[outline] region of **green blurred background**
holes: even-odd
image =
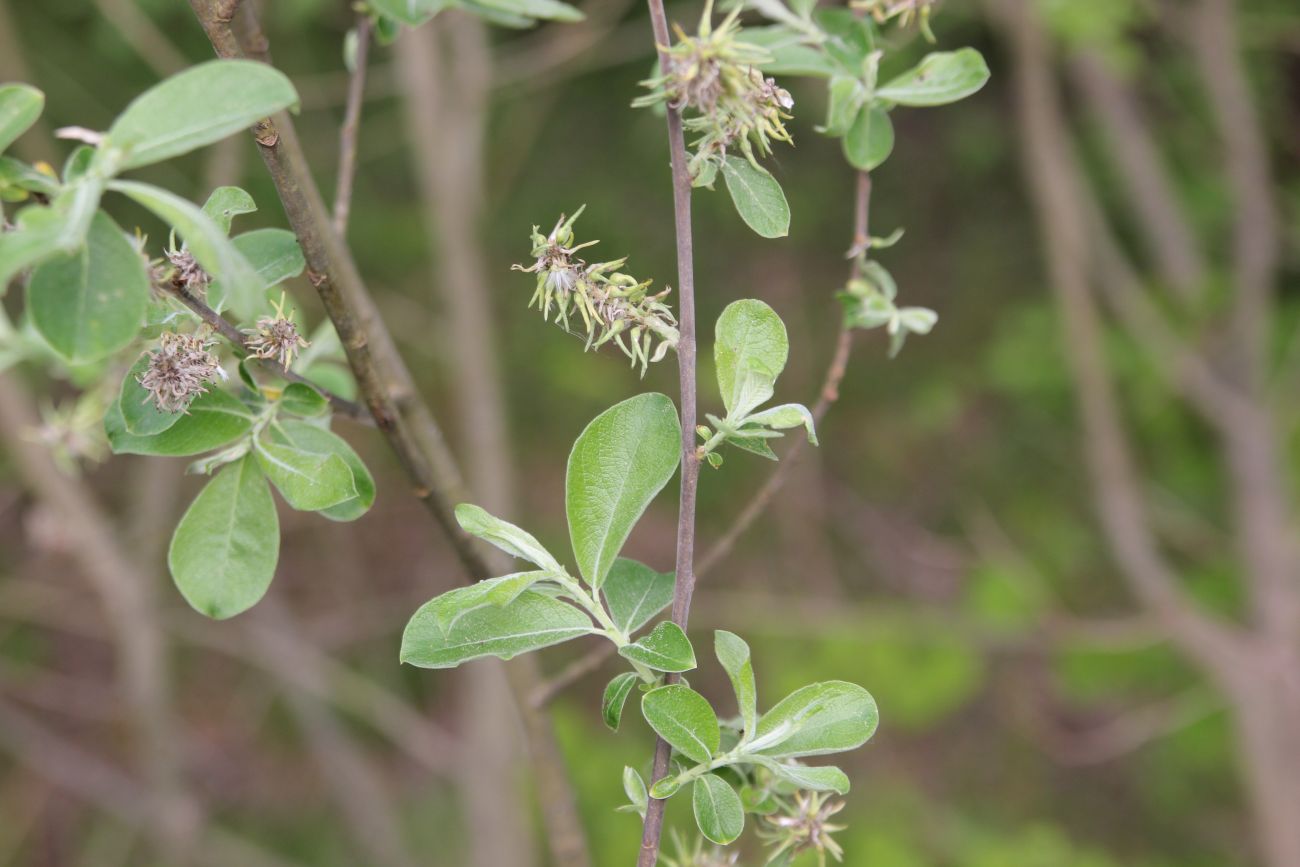
[[[907,229],[901,244],[878,255],[899,280],[901,300],[937,309],[940,325],[888,361],[883,334],[860,334],[840,398],[772,506],[698,590],[695,631],[727,626],[750,639],[765,702],[812,679],[844,678],[866,685],[882,708],[880,733],[844,763],[854,781],[841,840],[854,867],[1063,867],[1265,864],[1228,698],[1137,603],[1099,528],[1058,312],[1027,187],[1007,39],[979,3],[949,0],[933,23],[942,47],[975,46],[988,56],[994,77],[979,95],[947,109],[898,111],[895,155],[873,174],[872,232]],[[628,106],[650,64],[648,21],[638,5],[596,0],[588,23],[489,33],[491,81],[444,80],[441,100],[487,90],[482,179],[463,192],[472,225],[454,235],[487,276],[452,290],[487,296],[505,391],[517,503],[508,515],[561,549],[563,464],[571,441],[596,412],[638,390],[677,391],[671,361],[640,379],[615,352],[591,353],[526,307],[534,281],[508,268],[528,258],[528,230],[586,203],[578,234],[660,286],[676,283],[663,120]],[[446,543],[412,498],[381,438],[338,422],[379,478],[377,507],[358,524],[326,526],[286,510],[281,564],[270,596],[319,650],[359,681],[329,688],[364,690],[331,717],[381,779],[417,864],[468,865],[475,835],[510,833],[464,820],[464,773],[454,742],[443,774],[422,766],[357,707],[378,687],[453,739],[467,736],[465,676],[398,667],[397,638],[412,608],[459,579]],[[166,617],[171,689],[184,744],[183,768],[211,820],[256,840],[292,864],[371,864],[327,790],[328,769],[290,706],[283,676],[243,638],[247,624],[205,622],[182,603],[158,558],[148,580]],[[763,242],[742,225],[722,191],[695,195],[697,286],[702,334],[729,300],[756,296],[774,305],[791,330],[791,363],[777,396],[812,403],[833,347],[851,229],[853,175],[834,142],[813,131],[824,110],[824,85],[793,80],[795,148],[780,147],[773,162],[794,214],[789,238]],[[66,556],[77,529],[52,525],[0,456],[0,679],[0,692],[94,755],[125,765],[122,702],[98,606]],[[389,46],[373,49],[350,242],[404,353],[462,455],[475,448],[457,426],[445,267],[426,223],[411,125],[413,90]],[[1193,2],[1146,0],[1050,0],[1029,4],[1062,59],[1090,51],[1136,91],[1185,215],[1214,263],[1226,252],[1235,205],[1193,59],[1179,41]],[[1103,347],[1142,472],[1143,495],[1181,581],[1203,605],[1229,618],[1246,616],[1223,460],[1213,438],[1152,364],[1140,338],[1111,327]],[[196,63],[211,52],[186,5],[172,0],[8,0],[3,28],[48,100],[47,125],[101,128],[175,58]],[[1300,11],[1292,0],[1238,2],[1241,54],[1260,112],[1285,230],[1275,327],[1276,411],[1286,451],[1293,451],[1294,387],[1286,384],[1297,284],[1296,207],[1300,202]],[[161,864],[137,829],[29,767],[0,754],[0,864]],[[614,736],[599,723],[600,674],[585,677],[552,706],[598,865],[629,864],[640,822],[619,812],[621,767],[645,764],[652,736],[638,719]],[[342,0],[270,0],[264,10],[274,58],[304,95],[299,127],[323,189],[331,191],[346,78],[340,48],[353,17]],[[82,472],[134,540],[166,532],[199,483],[170,462],[118,457]],[[215,181],[244,185],[262,206],[242,227],[284,224],[253,142],[242,139],[149,171],[150,179],[201,202]],[[1141,237],[1104,134],[1063,75],[1057,83],[1093,194],[1114,219],[1122,247],[1142,260]],[[735,452],[701,482],[700,535],[707,548],[773,468],[761,459]],[[663,570],[671,567],[676,498],[664,495],[632,536],[631,554]],[[474,53],[475,25],[441,23],[443,62]],[[22,374],[45,402],[67,398],[69,385],[31,368]],[[904,35],[887,63],[901,69],[927,48]],[[692,683],[712,695],[726,695],[722,673],[706,665]],[[555,672],[585,648],[544,651],[544,668]],[[312,323],[322,314],[302,278],[293,291]],[[502,812],[501,825],[536,833],[537,817]],[[161,53],[140,40],[139,14],[168,45]],[[700,377],[704,405],[716,402],[707,350]],[[510,783],[533,805],[522,758]],[[119,220],[158,233],[143,213],[121,210]],[[691,23],[697,5],[677,3],[669,16]],[[49,616],[50,609],[76,610],[76,625]],[[1184,331],[1216,321],[1213,304]],[[139,526],[144,503],[161,526]]]

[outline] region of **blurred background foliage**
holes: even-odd
[[[849,759],[848,864],[876,867],[1217,867],[1257,863],[1229,722],[1218,694],[1140,618],[1096,528],[1056,309],[1046,283],[1033,212],[1023,191],[1004,51],[975,3],[948,0],[934,24],[942,46],[975,45],[989,57],[994,79],[978,96],[941,111],[898,112],[896,153],[874,176],[872,232],[907,228],[903,242],[879,255],[897,277],[904,300],[939,310],[940,326],[888,362],[883,334],[862,336],[840,399],[772,509],[700,588],[695,629],[726,625],[750,639],[767,701],[808,680],[842,677],[867,685],[883,710],[879,735]],[[563,457],[585,422],[616,399],[639,390],[677,391],[672,364],[655,366],[642,382],[616,352],[592,354],[526,309],[533,280],[508,268],[527,259],[528,228],[587,204],[578,231],[662,286],[675,282],[670,194],[661,118],[628,107],[650,65],[648,22],[637,4],[607,0],[599,22],[491,34],[493,71],[481,240],[488,282],[455,290],[490,294],[522,498],[510,516],[562,548]],[[273,676],[230,649],[235,625],[203,622],[174,594],[161,567],[153,576],[174,639],[172,689],[184,729],[185,767],[214,815],[298,864],[361,864]],[[460,680],[396,665],[399,628],[412,607],[458,580],[447,546],[407,494],[399,471],[379,438],[339,423],[379,478],[380,500],[362,522],[328,527],[284,513],[284,551],[272,595],[335,657],[453,730]],[[824,87],[794,80],[796,146],[772,160],[794,212],[790,237],[761,242],[741,224],[722,192],[696,194],[697,282],[703,327],[737,296],[765,299],[786,318],[793,350],[781,394],[811,402],[832,347],[850,232],[852,175],[834,143],[815,134]],[[76,528],[50,526],[0,461],[0,689],[98,753],[113,756],[119,706],[101,638],[42,621],[31,587],[54,586],[92,622],[96,616],[62,554]],[[448,335],[416,185],[401,83],[390,48],[374,50],[350,240],[403,350],[436,407],[448,407]],[[1149,480],[1155,520],[1196,597],[1226,614],[1243,605],[1234,562],[1221,551],[1225,483],[1202,426],[1174,399],[1131,338],[1113,332],[1105,346]],[[1114,69],[1139,78],[1183,202],[1213,247],[1222,246],[1231,204],[1213,164],[1213,137],[1186,58],[1161,33],[1185,4],[1152,0],[1040,0],[1057,42],[1099,49]],[[47,125],[100,128],[159,75],[113,23],[124,5],[143,11],[189,63],[211,52],[185,5],[171,0],[8,0],[9,38],[21,43],[33,82],[47,93]],[[1300,10],[1292,0],[1241,2],[1244,53],[1268,129],[1290,234],[1277,343],[1288,347],[1297,315],[1296,207],[1300,205]],[[0,764],[0,864],[151,864],[132,830],[14,764]],[[275,62],[302,92],[300,130],[323,187],[330,190],[347,77],[340,56],[350,10],[336,0],[273,0],[265,8]],[[639,822],[610,808],[621,800],[618,769],[650,756],[651,733],[629,714],[632,737],[607,733],[595,712],[603,679],[589,676],[553,705],[598,865],[625,863],[639,838]],[[466,832],[455,787],[411,763],[362,719],[348,728],[383,774],[420,864],[463,864]],[[250,140],[216,157],[206,152],[145,171],[146,177],[201,202],[216,175],[250,189],[262,210],[241,220],[245,229],[283,221]],[[737,452],[701,485],[700,535],[715,539],[771,466]],[[122,457],[84,471],[132,533],[170,529],[136,526],[142,460]],[[671,565],[675,500],[665,495],[633,536],[630,554],[661,569]],[[1071,116],[1102,202],[1122,195],[1086,115]],[[46,403],[66,398],[70,386],[29,370]],[[723,695],[722,673],[704,667],[695,686]],[[321,316],[305,281],[295,295],[313,323]],[[920,40],[888,60],[902,69],[925,49]],[[669,17],[692,22],[697,7],[675,2]],[[596,36],[574,51],[558,31]],[[576,651],[556,650],[544,662],[555,671]],[[117,217],[158,233],[141,211]],[[699,375],[710,404],[711,358]]]

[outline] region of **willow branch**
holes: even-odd
[[[274,360],[257,357],[247,335],[232,323],[210,307],[187,288],[173,283],[167,285],[166,289],[216,332],[249,357],[254,357],[263,365],[282,378],[309,386],[325,397],[336,411],[356,421],[369,424],[373,421],[365,407],[331,392]]]
[[[676,561],[672,620],[685,631],[695,584],[694,561],[696,499],[699,474],[699,457],[696,450],[696,342],[693,259],[693,237],[691,223],[691,182],[680,110],[669,105],[666,112],[673,192],[678,279],[678,295],[680,335],[677,348],[682,436],[681,479],[676,544]],[[653,867],[657,861],[663,827],[665,801],[651,798],[648,803],[637,867]],[[671,42],[663,0],[647,0],[661,68],[669,69],[667,52]],[[652,771],[652,783],[667,775],[671,748],[663,738],[657,738]],[[675,682],[678,677],[669,674],[668,681]]]
[[[357,15],[357,23],[355,28],[356,46],[354,65],[349,83],[344,119],[340,129],[339,161],[333,215],[333,227],[339,237],[345,237],[350,211],[356,169],[359,127],[364,100],[370,39],[371,23],[369,15],[362,13]]]
[[[494,575],[482,549],[460,527],[454,516],[454,505],[466,499],[462,477],[441,430],[427,405],[420,399],[413,380],[378,312],[348,247],[335,232],[289,116],[283,113],[260,122],[253,133],[306,260],[308,275],[338,333],[364,400],[412,483],[414,494],[427,508],[449,538],[470,582]],[[549,720],[528,705],[529,677],[536,660],[526,657],[520,663],[506,668],[510,689],[523,718],[551,850],[575,859],[585,856],[585,839],[572,806],[576,801]],[[251,11],[227,0],[189,0],[219,57],[234,58],[246,55],[230,24],[238,16],[250,57],[267,60],[267,40]]]

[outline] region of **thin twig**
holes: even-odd
[[[361,116],[365,95],[365,86],[370,39],[371,21],[368,14],[359,13],[355,30],[356,46],[344,118],[340,131],[339,162],[333,214],[333,227],[340,238],[345,237],[350,213],[357,158],[357,143]]]
[[[693,259],[693,237],[691,223],[691,183],[680,110],[670,106],[666,112],[672,179],[678,276],[679,340],[677,347],[682,435],[681,479],[676,544],[676,568],[671,618],[683,631],[687,628],[691,602],[695,584],[694,557],[696,500],[699,472],[699,459],[696,449],[696,348]],[[653,867],[657,861],[663,827],[665,801],[651,798],[648,803],[637,867]],[[647,0],[661,68],[668,69],[667,52],[671,42],[663,0]],[[661,736],[656,741],[651,783],[667,775],[671,748]],[[670,684],[679,678],[670,674],[667,679]]]
[[[245,352],[248,357],[253,357],[277,375],[289,381],[308,385],[327,399],[336,411],[362,424],[373,424],[373,420],[363,406],[333,393],[272,359],[255,357],[255,349],[250,345],[248,336],[236,326],[200,299],[186,287],[170,284],[166,288],[204,322],[237,348]]]

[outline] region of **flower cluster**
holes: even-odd
[[[137,381],[149,393],[145,401],[152,401],[159,411],[171,413],[184,412],[195,397],[207,391],[204,386],[215,378],[225,376],[216,355],[208,350],[211,341],[201,335],[166,332],[161,335],[157,350],[148,354],[148,365]]]
[[[707,185],[730,149],[737,148],[757,167],[756,157],[770,154],[772,140],[793,143],[783,121],[790,119],[794,99],[770,77],[765,77],[758,67],[771,58],[764,48],[740,40],[739,5],[717,28],[711,26],[711,3],[707,5],[696,36],[690,36],[674,25],[678,41],[667,49],[661,74],[641,83],[653,91],[633,102],[634,108],[664,103],[684,113],[683,128],[700,136],[691,143],[695,151],[690,163],[691,175],[698,185]]]
[[[792,857],[810,851],[817,852],[818,864],[824,867],[827,852],[837,861],[842,861],[843,849],[830,835],[847,827],[830,823],[829,819],[843,809],[844,801],[834,801],[825,793],[801,791],[795,794],[794,802],[786,809],[772,815],[763,817],[764,829],[759,835],[773,848],[768,864],[787,856]]]
[[[651,295],[648,291],[650,281],[641,281],[620,271],[627,259],[589,264],[574,254],[598,241],[575,244],[573,226],[585,205],[570,218],[561,217],[549,235],[542,235],[535,225],[531,237],[534,265],[514,265],[512,269],[537,274],[536,290],[528,306],[537,305],[548,322],[554,309],[557,325],[576,334],[570,324],[571,313],[576,309],[585,327],[586,349],[597,348],[612,340],[631,360],[634,367],[639,361],[643,376],[650,362],[662,360],[669,348],[676,348],[679,336],[674,315],[663,300],[670,290]],[[656,338],[661,342],[650,352]]]
[[[256,328],[248,332],[249,336],[245,344],[255,358],[276,360],[283,368],[289,368],[297,351],[309,345],[299,332],[297,326],[293,321],[292,309],[286,317],[284,310],[285,296],[282,294],[280,302],[275,305],[275,316],[263,316],[257,320]]]
[[[153,287],[162,289],[164,294],[171,294],[169,289],[184,289],[200,299],[204,298],[210,282],[210,276],[197,262],[187,249],[169,249],[165,251],[166,263],[159,260],[151,263],[151,275]],[[138,242],[143,246],[143,238]]]

